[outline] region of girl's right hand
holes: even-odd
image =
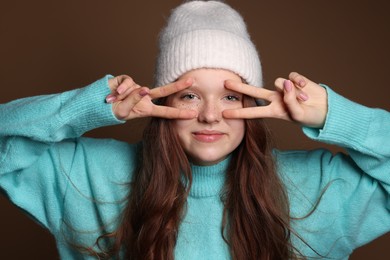
[[[197,112],[193,110],[187,110],[164,106],[157,105],[152,102],[152,100],[168,96],[191,86],[193,83],[193,79],[179,80],[167,85],[150,89],[147,87],[142,87],[134,82],[132,78],[126,75],[122,75],[109,79],[108,83],[112,93],[106,97],[106,103],[113,103],[112,108],[116,117],[121,120],[129,120],[142,117],[159,117],[171,119],[191,119],[197,117]]]

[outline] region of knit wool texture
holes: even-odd
[[[156,86],[165,85],[174,81],[187,72],[195,69],[204,68],[224,69],[229,70],[237,74],[249,84],[258,87],[262,86],[262,76],[260,59],[255,46],[251,39],[244,21],[240,14],[235,10],[226,4],[218,1],[191,1],[183,4],[172,10],[171,15],[168,20],[167,25],[162,31],[160,37],[159,46],[160,50],[157,62],[155,81]]]

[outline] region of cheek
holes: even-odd
[[[166,104],[168,106],[174,107],[179,109],[183,109],[198,110],[200,105],[198,100],[190,100],[192,101],[187,100],[183,100],[181,99],[177,96],[169,96]]]
[[[171,106],[179,109],[192,110],[198,111],[199,109],[199,103],[195,102],[173,102]]]
[[[245,133],[245,125],[244,120],[243,120],[237,119],[239,120],[228,120],[228,122],[227,122],[231,128],[234,132],[237,138],[241,141]]]
[[[192,120],[174,120],[173,125],[177,134],[180,136],[181,134],[186,132],[186,130],[189,130],[192,123]]]

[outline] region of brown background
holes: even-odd
[[[1,103],[25,96],[59,92],[84,86],[106,74],[127,74],[143,85],[151,85],[153,81],[153,69],[157,48],[156,44],[159,31],[171,9],[182,1],[178,0],[164,1],[139,1],[73,0],[61,1],[40,0],[36,1],[2,1],[0,12],[0,69]],[[229,3],[244,15],[253,39],[261,54],[266,88],[271,88],[276,76],[285,76],[291,71],[299,71],[315,81],[326,83],[342,95],[365,105],[390,110],[388,77],[390,65],[389,1],[385,0],[370,1],[366,0],[354,1],[287,0],[281,1],[230,0]],[[54,241],[49,234],[0,196],[0,259],[52,259],[57,257]],[[313,148],[325,145],[312,142],[304,138],[298,127],[292,124],[269,120],[280,148]],[[141,120],[121,126],[100,129],[87,134],[96,137],[112,137],[131,142],[139,139],[141,129],[145,122]],[[355,252],[351,259],[384,259],[390,239],[390,233]],[[327,146],[335,151],[339,149]]]

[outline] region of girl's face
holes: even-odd
[[[182,79],[187,78],[191,78],[195,81],[192,86],[186,89],[171,95],[168,99],[168,105],[182,109],[190,109],[198,111],[198,118],[187,120],[174,120],[174,125],[179,138],[180,142],[191,162],[198,165],[210,165],[215,164],[225,159],[241,142],[243,138],[245,129],[244,124],[244,120],[238,119],[224,119],[221,112],[227,109],[241,108],[243,105],[243,94],[231,90],[225,89],[224,82],[228,80],[242,81],[240,77],[234,73],[226,70],[218,69],[198,69],[188,72],[180,77]]]

